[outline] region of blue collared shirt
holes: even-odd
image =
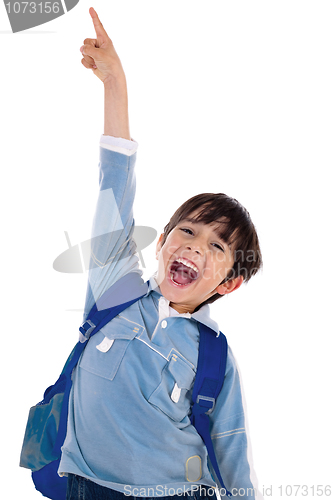
[[[73,387],[71,392],[67,436],[63,446],[59,474],[75,473],[102,485],[135,496],[166,496],[201,484],[215,486],[207,461],[207,452],[202,440],[190,422],[191,396],[197,366],[199,339],[198,322],[204,323],[219,334],[218,324],[210,318],[208,304],[194,313],[178,314],[169,304],[152,276],[146,294],[102,328],[88,343],[73,375]],[[136,142],[102,136],[100,154],[100,191],[93,225],[88,284],[84,319],[94,303],[108,289],[116,290],[120,279],[127,275],[133,278],[127,289],[140,288],[143,282],[133,237],[134,222],[132,210],[135,191],[134,168],[137,148]],[[254,491],[257,485],[251,462],[239,375],[233,355],[229,347],[225,383],[211,415],[211,434],[221,473],[227,488],[235,494],[234,499],[261,499],[260,493]],[[121,290],[113,294],[120,303],[124,301]]]

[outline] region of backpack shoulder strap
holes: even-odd
[[[215,332],[204,324],[199,323],[200,336],[198,361],[197,370],[192,396],[193,404],[191,418],[191,422],[205,443],[211,463],[218,478],[227,495],[231,497],[231,493],[226,489],[219,469],[210,434],[210,423],[209,416],[215,406],[215,402],[222,388],[224,381],[227,357],[227,349],[228,347],[226,338],[221,332],[217,337]]]
[[[79,329],[80,333],[80,342],[84,342],[97,332],[117,315],[141,298],[148,292],[149,286],[149,281],[143,282],[139,274],[133,272],[124,276],[112,286],[99,298],[91,309],[86,319],[81,325]]]
[[[67,430],[67,419],[68,413],[69,395],[72,385],[72,379],[71,375],[73,370],[77,364],[89,338],[94,335],[104,326],[117,315],[144,296],[148,290],[149,282],[145,282],[140,289],[141,296],[136,293],[132,299],[127,302],[100,310],[98,305],[102,303],[106,305],[105,300],[101,301],[104,295],[94,305],[90,311],[86,319],[81,325],[79,329],[80,333],[80,340],[76,345],[66,363],[60,378],[62,378],[65,388],[63,402],[60,415],[59,426],[55,445],[53,450],[55,454],[59,453],[64,442]],[[106,297],[109,293],[108,289],[105,293]]]

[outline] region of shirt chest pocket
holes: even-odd
[[[81,368],[93,374],[109,380],[113,380],[117,372],[131,341],[145,329],[142,326],[120,317],[116,317],[99,332],[89,340],[88,344],[85,349],[79,364]]]
[[[160,383],[150,396],[148,401],[159,409],[174,421],[180,422],[189,414],[191,405],[191,394],[190,390],[194,381],[195,373],[192,367],[178,355],[173,354],[168,362],[162,370],[161,379]]]

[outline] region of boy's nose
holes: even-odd
[[[200,255],[203,255],[204,252],[200,245],[192,243],[193,244],[188,244],[185,248],[191,251],[195,251],[194,252]]]

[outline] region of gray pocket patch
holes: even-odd
[[[201,464],[201,458],[198,456],[192,456],[187,460],[186,465],[186,479],[191,482],[200,480],[201,478],[202,473]]]

